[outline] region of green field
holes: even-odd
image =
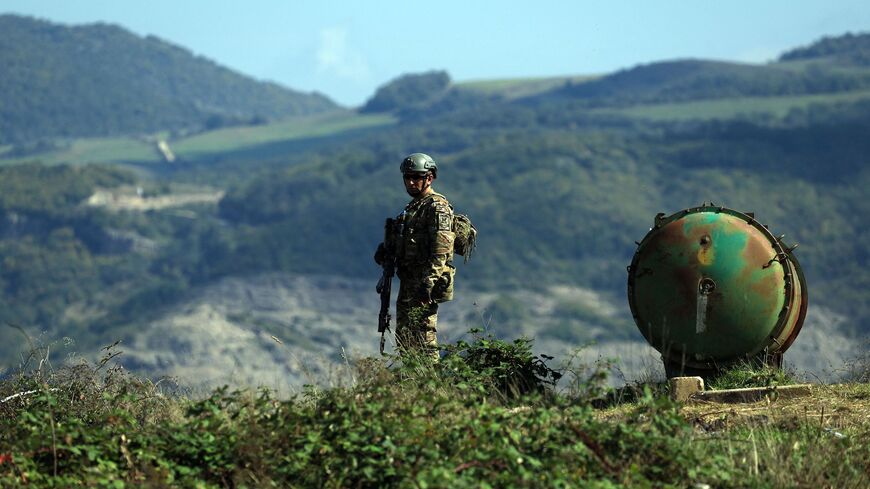
[[[255,146],[286,141],[333,136],[354,130],[389,125],[396,121],[392,116],[383,114],[360,115],[350,112],[299,117],[263,126],[249,126],[221,129],[200,134],[171,143],[172,149],[181,158],[195,158],[208,154],[232,151]]]
[[[352,112],[335,113],[296,117],[265,125],[228,127],[168,141],[173,152],[181,159],[194,160],[225,153],[240,151],[270,154],[268,147],[288,143],[334,137],[360,130],[377,128],[395,124],[397,120],[394,116],[386,114],[363,115]],[[791,110],[807,108],[815,104],[840,104],[870,100],[870,90],[840,93],[775,97],[747,97],[670,103],[638,105],[622,108],[603,108],[590,110],[592,114],[625,116],[656,122],[675,122],[693,120],[730,119],[748,116],[765,115],[780,119],[786,117]],[[7,156],[14,148],[7,146],[0,148],[0,166],[37,160],[46,164],[129,163],[160,164],[162,159],[153,141],[158,135],[147,137],[87,138],[59,144],[57,149],[20,156]],[[456,85],[456,89],[501,96],[510,99],[528,96],[547,91],[567,82],[580,83],[597,77],[564,77],[484,80],[462,82]]]
[[[599,74],[587,76],[574,76],[552,77],[473,80],[456,83],[455,88],[459,90],[465,90],[486,95],[499,95],[507,99],[514,99],[539,94],[559,87],[569,82],[576,84],[600,78]]]
[[[289,141],[336,136],[355,130],[384,126],[394,123],[395,119],[391,116],[382,114],[360,115],[350,112],[297,117],[265,125],[224,128],[194,135],[189,137],[168,141],[173,152],[180,158],[196,159],[211,154],[250,149],[256,146]],[[161,163],[162,159],[154,144],[145,138],[119,137],[115,138],[91,138],[74,140],[67,146],[62,145],[56,150],[22,156],[4,157],[4,153],[10,151],[9,147],[0,148],[0,166],[37,160],[49,165],[60,164],[113,163],[133,162],[140,163]]]
[[[792,109],[805,109],[814,104],[828,104],[851,103],[870,99],[870,91],[855,91],[832,94],[807,95],[774,97],[746,97],[659,104],[640,105],[617,109],[610,108],[594,110],[590,113],[605,115],[617,115],[656,121],[677,121],[715,119],[729,119],[741,116],[767,114],[776,118],[784,118]]]
[[[7,158],[0,152],[0,165],[17,164],[37,160],[49,165],[68,163],[73,164],[101,163],[131,161],[156,163],[160,161],[160,157],[153,145],[141,139],[129,137],[119,137],[117,138],[91,138],[74,140],[67,146],[51,151]]]

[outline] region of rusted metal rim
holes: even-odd
[[[790,347],[797,337],[801,330],[807,313],[808,305],[808,289],[802,269],[799,263],[792,253],[789,253],[788,260],[790,264],[794,267],[799,282],[801,286],[801,302],[797,320],[795,325],[791,332],[781,347],[780,352],[784,352]]]

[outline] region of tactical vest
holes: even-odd
[[[410,279],[414,280],[422,278],[422,274],[429,269],[434,254],[447,254],[447,260],[441,270],[436,271],[435,286],[432,293],[432,299],[438,302],[453,300],[453,279],[456,271],[452,264],[453,254],[453,242],[444,238],[448,232],[452,237],[452,207],[443,195],[434,192],[424,198],[410,202],[397,218],[396,234],[398,270],[399,278],[405,280]],[[437,213],[437,206],[443,206],[446,212]]]

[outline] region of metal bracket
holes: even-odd
[[[783,262],[788,260],[788,255],[785,253],[777,253],[772,259],[765,264],[762,268],[765,269],[769,268],[772,264],[774,262],[779,262],[781,265]]]

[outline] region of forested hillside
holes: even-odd
[[[802,65],[779,63],[764,65],[754,65],[696,60],[683,60],[648,64],[628,69],[600,79],[578,84],[572,84],[548,96],[554,95],[587,101],[590,106],[695,100],[749,96],[781,96],[799,94],[828,93],[861,89],[870,86],[870,72],[864,71],[839,70],[832,67],[824,68],[816,64]]]
[[[405,75],[379,88],[372,98],[359,110],[363,113],[380,112],[387,112],[399,109],[406,109],[410,107],[430,105],[447,91],[451,79],[445,71],[434,71],[428,73]]]
[[[801,245],[795,253],[805,269],[812,305],[843,316],[853,338],[870,333],[868,251],[870,204],[865,197],[870,180],[870,95],[867,91],[868,70],[833,52],[861,52],[867,35],[822,40],[795,59],[758,67],[706,61],[657,63],[586,81],[561,84],[527,97],[504,97],[496,90],[472,93],[437,72],[403,79],[382,89],[383,109],[398,115],[401,123],[372,126],[360,132],[311,131],[309,138],[226,147],[168,166],[133,165],[137,174],[102,168],[19,166],[4,170],[3,181],[11,186],[0,201],[5,222],[0,241],[3,319],[28,329],[72,337],[84,347],[106,338],[129,338],[157,316],[220,278],[276,273],[374,279],[378,272],[370,257],[381,237],[383,218],[397,214],[406,201],[397,164],[409,152],[424,151],[438,159],[440,171],[435,188],[449,196],[458,211],[470,214],[480,232],[478,252],[458,273],[464,287],[498,293],[560,285],[590,288],[622,303],[631,255],[659,212],[669,213],[707,201],[753,213],[775,233]],[[217,205],[203,203],[140,211],[83,205],[86,195],[103,187],[133,191],[138,185],[146,196],[178,193],[190,185],[225,191]],[[568,311],[559,338],[581,342],[586,324],[625,336],[624,324],[579,310]],[[525,321],[535,321],[526,304],[502,300],[500,308]],[[432,94],[431,104],[420,107],[408,93]],[[654,109],[664,115],[655,118],[637,114]],[[751,106],[747,112],[735,112],[731,106]],[[16,347],[0,345],[8,357]],[[296,336],[317,333],[295,329]]]
[[[781,97],[820,94],[836,94],[870,89],[870,71],[867,60],[870,56],[870,34],[848,35],[834,38],[826,38],[814,44],[784,53],[778,61],[765,64],[752,64],[692,59],[659,61],[631,67],[600,77],[565,77],[563,83],[547,90],[533,90],[526,96],[508,96],[511,90],[469,90],[459,85],[445,85],[449,80],[444,73],[435,72],[407,75],[381,87],[362,109],[367,112],[378,111],[392,111],[405,115],[408,120],[449,112],[515,100],[516,104],[534,108],[544,104],[569,104],[575,108],[608,108],[708,100],[731,100],[750,97]]]
[[[870,129],[870,117],[848,119],[784,128],[773,128],[741,122],[704,124],[692,129],[671,128],[665,131],[575,130],[537,125],[534,132],[524,127],[465,127],[462,118],[441,120],[418,128],[401,130],[286,170],[278,170],[231,190],[220,206],[222,216],[233,222],[254,226],[260,236],[256,246],[283,243],[279,248],[261,249],[244,256],[265,258],[264,269],[284,263],[299,271],[325,272],[339,263],[346,273],[369,273],[371,250],[355,244],[378,242],[378,217],[398,212],[404,199],[394,161],[417,144],[441,156],[442,174],[435,187],[451,196],[457,208],[472,215],[481,230],[481,250],[464,278],[493,287],[526,286],[550,282],[575,282],[615,291],[624,287],[626,263],[657,212],[671,212],[709,200],[755,213],[773,229],[801,243],[800,255],[815,293],[836,288],[837,294],[818,294],[846,308],[863,310],[863,290],[850,287],[867,276],[862,267],[852,265],[866,259],[860,239],[870,211],[861,194],[869,176],[865,161],[870,145],[862,135]],[[312,242],[318,244],[318,262],[303,259]],[[544,110],[535,114],[539,120],[550,115]]]
[[[785,53],[780,57],[780,61],[828,59],[832,61],[848,64],[867,65],[870,61],[870,35],[864,34],[854,34],[848,33],[842,36],[826,37],[805,47],[796,48]]]
[[[323,95],[301,93],[270,83],[257,81],[223,67],[186,49],[152,36],[142,38],[120,27],[106,24],[67,26],[15,15],[1,15],[0,20],[0,88],[3,98],[0,108],[0,144],[21,142],[58,137],[76,137],[152,133],[160,131],[198,130],[242,123],[263,122],[288,116],[336,110],[337,106]]]

